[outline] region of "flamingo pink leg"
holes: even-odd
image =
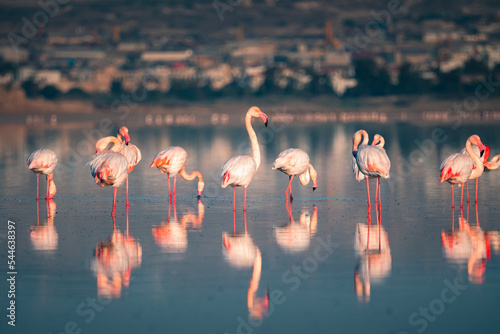
[[[173,192],[173,196],[175,199],[176,195],[176,185],[177,173],[174,177],[174,181]]]
[[[477,206],[478,200],[478,182],[479,178],[476,178],[476,197],[475,202]]]
[[[235,188],[233,185],[233,212],[236,211],[235,202]]]
[[[115,216],[116,203],[117,189],[116,187],[113,187],[113,203],[112,216]]]
[[[379,214],[381,214],[381,201],[380,184],[380,178],[377,178],[378,192],[378,198],[379,210]]]
[[[290,197],[290,201],[293,201],[292,190],[292,183],[294,176],[293,174],[290,179],[290,183],[289,185],[290,189],[289,193]]]
[[[452,206],[453,210],[455,208],[454,201],[454,190],[453,185],[451,185],[452,197]]]
[[[246,209],[247,193],[247,189],[245,186],[244,191],[244,210],[246,213]]]
[[[466,185],[467,195],[467,203],[469,203],[469,192],[468,181],[466,181]]]
[[[288,198],[288,192],[290,188],[290,194],[291,192],[291,185],[294,175],[291,176],[289,176],[289,183],[287,188],[285,192],[285,196],[287,200]]]
[[[369,180],[367,176],[366,178],[367,193],[368,201],[368,210],[370,210],[371,206],[370,196],[369,189]]]
[[[39,198],[39,174],[37,174],[37,188],[36,199],[38,202]]]
[[[464,188],[462,183],[461,196],[461,202],[460,207],[462,210],[463,206],[463,192]]]
[[[129,205],[129,181],[128,176],[127,174],[126,181],[126,206],[128,209]]]
[[[171,198],[171,192],[170,181],[170,177],[169,173],[167,173],[168,183],[169,199]]]
[[[368,228],[367,241],[366,252],[369,252],[369,241],[370,237],[371,221],[371,215],[372,214],[368,213]]]
[[[49,175],[46,176],[47,187],[46,198],[45,198],[46,200],[49,199]]]

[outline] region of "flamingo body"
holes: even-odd
[[[93,176],[97,184],[101,186],[101,187],[108,186],[118,187],[122,185],[128,176],[128,162],[125,156],[119,153],[111,152],[104,152],[95,155],[89,163],[92,176]]]
[[[257,170],[257,166],[254,159],[250,156],[246,155],[242,155],[240,156],[235,156],[231,158],[222,166],[221,179],[221,184],[222,188],[226,188],[228,185],[234,187],[238,186],[242,186],[246,188],[252,180]]]
[[[169,174],[169,176],[176,176],[183,167],[185,166],[187,158],[187,152],[183,148],[176,146],[172,146],[163,150],[156,155],[150,167],[157,167],[160,172]]]
[[[441,178],[441,182],[446,181],[451,184],[463,184],[468,180],[472,173],[474,165],[474,161],[470,156],[460,153],[456,153],[449,156],[443,160],[440,166]]]
[[[53,173],[58,161],[58,158],[55,152],[49,149],[38,149],[30,154],[26,161],[28,168],[36,174],[41,174],[46,175],[53,174]]]
[[[361,173],[370,178],[389,178],[389,172],[391,165],[390,161],[384,148],[376,146],[361,145],[358,149],[356,153],[356,162]]]
[[[291,148],[285,150],[281,152],[274,162],[272,169],[277,169],[282,172],[290,176],[295,175],[299,175],[305,172],[309,165],[310,160],[308,154],[304,151],[300,149],[295,148]]]

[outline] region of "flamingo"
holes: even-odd
[[[376,197],[380,194],[380,177],[389,178],[390,161],[384,148],[385,141],[382,136],[377,135],[372,144],[372,146],[368,146],[368,133],[364,130],[359,130],[352,136],[353,143],[352,154],[356,161],[357,168],[359,168],[359,172],[356,173],[356,178],[359,182],[362,178],[358,175],[360,171],[365,176],[366,180],[368,203],[368,211],[371,207],[371,204],[369,190],[369,178],[377,178]],[[379,198],[379,208],[381,207],[380,200],[380,195]],[[362,136],[363,138],[362,144],[361,141]]]
[[[452,192],[452,208],[454,208],[454,195],[453,184],[457,184],[462,187],[461,198],[461,209],[463,206],[463,185],[470,177],[473,171],[474,165],[482,167],[478,169],[482,175],[483,165],[478,155],[477,156],[472,147],[472,143],[479,147],[480,151],[485,149],[485,148],[481,141],[479,136],[473,135],[468,138],[466,144],[466,150],[468,154],[454,153],[443,160],[440,166],[440,182],[446,181],[451,184]]]
[[[129,166],[127,159],[124,155],[117,153],[123,145],[117,138],[113,137],[113,145],[109,150],[101,151],[93,156],[89,163],[92,176],[94,177],[96,183],[102,187],[107,186],[113,186],[113,203],[112,216],[115,216],[116,200],[117,188],[123,184],[127,178]]]
[[[169,198],[173,196],[175,199],[176,195],[176,185],[177,173],[185,180],[190,181],[197,177],[198,177],[198,199],[201,199],[201,194],[204,188],[204,183],[202,175],[199,171],[194,171],[190,174],[187,174],[185,167],[187,156],[187,152],[183,148],[176,146],[171,146],[159,152],[155,157],[150,167],[157,167],[161,173],[167,173],[169,194]],[[170,186],[170,177],[173,176],[174,178],[173,194],[171,193]]]
[[[281,152],[274,162],[272,167],[273,171],[277,169],[289,176],[289,183],[285,193],[285,198],[288,198],[288,190],[290,190],[290,200],[293,201],[292,190],[292,183],[294,176],[298,175],[300,183],[304,186],[306,186],[312,178],[313,186],[313,192],[317,187],[317,173],[310,161],[308,154],[303,150],[296,148],[290,148]]]
[[[268,116],[257,107],[253,106],[247,111],[245,119],[246,128],[251,142],[253,156],[246,155],[235,156],[231,158],[222,166],[221,181],[222,188],[225,188],[229,185],[233,187],[233,211],[236,211],[235,202],[235,186],[243,186],[245,190],[244,193],[244,211],[246,211],[247,188],[260,165],[260,151],[259,146],[255,132],[252,127],[251,122],[252,117],[260,117],[266,126],[268,125]]]
[[[128,171],[126,179],[126,206],[129,207],[128,190],[128,173],[131,173],[137,164],[141,161],[142,157],[140,150],[134,145],[130,143],[130,137],[128,133],[128,128],[124,126],[120,128],[116,136],[116,137],[111,136],[100,139],[96,144],[96,154],[106,149],[110,143],[116,143],[117,141],[120,146],[117,152],[125,156],[128,162]],[[122,145],[123,142],[126,145]]]
[[[39,200],[39,175],[42,174],[46,175],[47,187],[46,200],[52,199],[56,193],[56,186],[53,180],[53,173],[58,161],[58,158],[55,152],[49,149],[38,149],[30,154],[26,161],[28,168],[32,170],[37,176],[37,191],[36,200]]]
[[[486,163],[490,153],[490,147],[487,145],[483,146],[485,147],[484,151],[481,151],[477,145],[472,145],[472,148],[474,152],[477,156],[482,157],[482,162],[481,166],[474,165],[473,170],[469,178],[470,180],[475,178],[476,182],[476,197],[475,202],[477,205],[478,201],[478,181],[484,170],[484,163]],[[469,193],[468,180],[466,183],[467,199],[467,203],[469,203]],[[465,146],[461,151],[460,153],[468,155]]]

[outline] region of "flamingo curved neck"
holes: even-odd
[[[356,133],[359,134],[355,136],[355,139],[353,143],[353,147],[352,151],[355,152],[356,152],[359,146],[361,141],[361,145],[367,145],[369,141],[369,138],[368,133],[364,130],[360,130]],[[361,139],[361,135],[362,137],[362,142]]]
[[[478,167],[482,167],[483,165],[483,164],[479,156],[477,155],[476,154],[472,148],[472,144],[470,140],[467,140],[466,145],[466,150],[471,158],[472,158],[477,168]]]
[[[251,142],[252,152],[253,158],[256,164],[256,170],[259,168],[261,160],[260,154],[260,150],[257,138],[255,131],[254,131],[251,123],[252,117],[250,113],[251,112],[247,112],[245,120],[246,128]]]
[[[109,150],[114,152],[118,152],[120,150],[122,142],[117,138],[115,137],[110,136],[102,139],[97,142],[96,147],[96,148],[101,150],[102,151],[106,149],[109,145],[111,143],[113,143],[113,145]]]
[[[190,174],[187,174],[186,170],[185,172],[185,167],[183,167],[178,173],[184,180],[191,181],[198,176],[199,182],[203,182],[203,178],[201,173],[198,171],[194,171]]]

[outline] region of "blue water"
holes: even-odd
[[[446,138],[435,141],[436,126],[419,126],[407,124],[357,124],[287,125],[266,130],[257,120],[254,125],[261,140],[262,164],[249,188],[245,230],[242,189],[237,189],[237,213],[232,215],[232,190],[219,188],[220,166],[232,155],[248,152],[248,138],[242,126],[136,128],[128,123],[132,142],[142,150],[143,159],[130,176],[130,208],[125,210],[124,187],[119,189],[115,223],[110,215],[113,190],[96,186],[86,165],[93,149],[83,130],[97,128],[97,124],[72,124],[41,128],[13,124],[0,126],[0,158],[2,223],[0,227],[1,269],[7,277],[7,219],[16,222],[16,332],[23,333],[237,333],[496,333],[500,320],[494,313],[500,306],[500,197],[500,175],[494,171],[481,176],[478,207],[473,202],[461,212],[458,205],[452,213],[450,185],[439,183],[439,163],[446,155],[461,150],[468,136],[476,132],[492,149],[492,155],[500,154],[500,133],[497,125],[462,125],[458,130],[439,125]],[[379,218],[372,204],[369,251],[356,249],[357,228],[368,222],[365,184],[356,182],[351,171],[351,136],[358,128],[383,135],[392,164],[391,179],[381,181],[382,210]],[[181,146],[188,152],[187,171],[199,169],[207,184],[200,204],[196,198],[196,182],[177,181],[177,202],[169,205],[166,176],[148,166],[157,152],[171,145]],[[294,202],[289,214],[283,197],[289,177],[270,168],[276,156],[288,147],[299,147],[307,151],[318,174],[318,189],[312,193],[312,184],[304,187],[293,181]],[[53,202],[35,201],[36,177],[24,164],[28,154],[39,147],[53,148],[60,158],[54,177],[58,191]],[[2,279],[2,328],[13,332],[6,319],[8,285]],[[45,179],[40,178],[41,194],[45,192]],[[372,180],[371,187],[373,202],[376,182]],[[455,204],[460,199],[455,188]],[[361,233],[363,246],[367,237]],[[224,239],[230,246],[229,254]]]

